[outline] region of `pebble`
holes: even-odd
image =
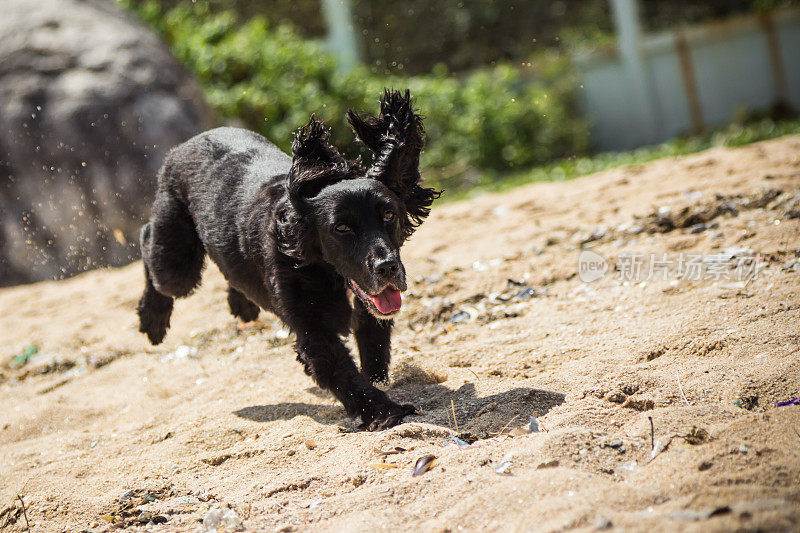
[[[643,232],[645,228],[644,227],[643,225],[639,224],[632,224],[624,231],[627,233],[633,235],[637,235]]]
[[[516,299],[523,300],[528,300],[536,296],[536,290],[530,287],[526,287],[518,292],[515,296]]]
[[[207,512],[203,518],[203,533],[215,533],[225,531],[239,531],[243,530],[243,525],[241,520],[237,513],[232,509],[227,509],[216,507]]]
[[[691,234],[696,234],[704,232],[708,227],[705,223],[699,223],[701,224],[696,224],[690,227],[689,232]]]
[[[783,270],[791,270],[795,272],[800,272],[800,260],[799,258],[795,258],[786,262],[783,267]]]
[[[468,321],[470,317],[469,313],[463,311],[459,311],[450,316],[450,321],[455,324],[462,323]]]
[[[613,524],[610,519],[604,517],[600,517],[594,524],[594,530],[606,530],[612,528]]]
[[[499,475],[510,474],[509,470],[512,464],[511,460],[512,456],[508,455],[504,456],[499,465],[494,469],[495,473]]]
[[[197,357],[198,352],[198,348],[185,345],[180,345],[173,351],[166,354],[161,357],[161,361],[164,362],[175,360],[182,360],[190,357],[194,358]]]

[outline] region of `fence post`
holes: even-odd
[[[691,123],[691,127],[690,131],[694,134],[700,134],[705,128],[701,104],[699,96],[697,82],[691,55],[691,49],[683,29],[678,29],[673,33],[673,37],[676,52],[679,62],[684,90]]]
[[[787,111],[791,108],[786,70],[784,66],[784,59],[778,34],[773,18],[772,13],[768,12],[759,14],[759,22],[765,33],[768,45],[769,58],[776,94],[776,100],[775,105],[779,107],[784,107]]]
[[[611,6],[618,38],[618,45],[622,60],[628,75],[633,98],[644,140],[641,144],[653,143],[661,140],[662,130],[662,122],[660,108],[656,91],[651,72],[647,62],[642,42],[642,31],[639,17],[637,0],[611,0]]]
[[[352,69],[359,61],[359,51],[355,31],[355,24],[353,20],[350,0],[322,0],[322,6],[328,31],[328,44],[331,50],[337,57],[339,61],[339,68],[346,71]]]

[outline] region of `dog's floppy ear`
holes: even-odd
[[[296,206],[303,204],[304,200],[315,195],[327,185],[341,178],[342,173],[347,173],[348,165],[335,148],[328,143],[329,131],[323,122],[319,120],[312,114],[309,122],[296,133],[292,146],[293,161],[288,176],[288,191],[291,202]]]
[[[432,202],[441,195],[441,191],[420,186],[419,160],[425,139],[421,115],[414,113],[412,99],[408,90],[403,93],[399,91],[386,89],[380,101],[381,107],[379,116],[360,115],[348,109],[347,118],[359,140],[372,151],[375,157],[367,175],[382,182],[395,193],[406,205],[407,236],[428,216]]]

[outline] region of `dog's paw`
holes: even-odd
[[[154,312],[141,304],[138,310],[139,320],[139,332],[146,334],[150,342],[154,345],[158,345],[163,341],[170,324],[170,313]]]
[[[169,326],[169,317],[157,316],[155,317],[151,316],[149,317],[141,317],[140,320],[139,332],[146,334],[151,344],[156,345],[160,344],[163,340]]]
[[[258,318],[260,311],[260,307],[249,300],[238,292],[236,293],[229,293],[228,300],[230,310],[232,314],[243,322],[252,322]]]
[[[375,415],[371,420],[364,420],[360,428],[369,431],[379,431],[391,428],[399,424],[403,421],[404,417],[415,414],[420,414],[414,405],[408,404],[401,405],[397,404],[389,405],[387,410],[383,410]]]
[[[139,318],[139,331],[146,334],[151,343],[154,345],[160,344],[163,340],[170,325],[170,319],[174,302],[173,298],[164,295],[156,291],[148,281],[148,285],[137,306],[137,314]]]

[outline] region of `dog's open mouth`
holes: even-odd
[[[390,284],[380,292],[374,295],[370,295],[365,291],[353,280],[348,280],[350,286],[356,296],[366,304],[370,310],[380,315],[389,316],[399,311],[402,305],[402,300],[401,291]]]

